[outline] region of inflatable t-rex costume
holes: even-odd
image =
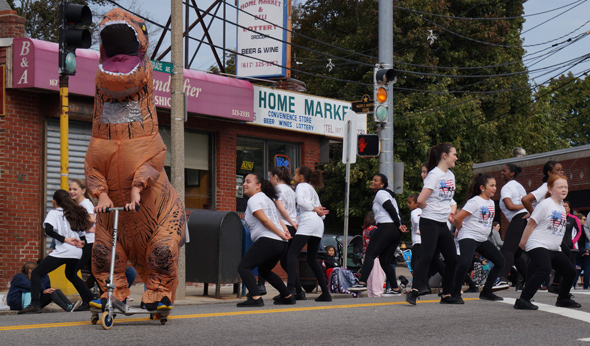
[[[171,308],[176,290],[179,247],[184,236],[186,221],[183,205],[176,191],[170,183],[164,169],[166,148],[159,133],[153,93],[152,65],[147,55],[148,39],[144,21],[120,9],[113,9],[100,22],[101,47],[99,68],[95,77],[96,87],[92,134],[85,160],[85,168],[88,190],[98,198],[97,210],[109,206],[124,206],[135,202],[140,205],[139,212],[124,212],[120,214],[115,266],[115,297],[123,302],[130,293],[125,275],[128,260],[134,265],[146,286],[142,299],[148,308]],[[97,218],[96,237],[93,249],[92,271],[104,293],[109,274],[114,216],[110,214],[99,213]]]

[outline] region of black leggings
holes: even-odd
[[[287,262],[288,285],[289,290],[293,293],[296,289],[296,279],[298,275],[297,271],[298,257],[303,247],[307,244],[307,262],[313,271],[315,276],[322,291],[322,294],[329,294],[329,290],[327,285],[327,281],[324,273],[317,260],[317,255],[321,239],[320,237],[301,235],[296,235],[293,239],[287,254],[288,264]]]
[[[562,251],[570,260],[573,265],[575,265],[575,259],[577,255],[578,251],[572,251],[566,243],[565,245],[565,241],[562,241],[562,243],[560,247]],[[560,284],[562,277],[561,273],[557,272],[555,272],[555,273],[552,284],[556,286]]]
[[[284,254],[280,260],[280,264],[283,269],[287,274],[288,270],[288,250],[284,252]],[[297,231],[293,226],[289,225],[287,225],[287,227],[290,233],[293,238],[289,239],[288,245],[288,249],[292,246],[293,241]],[[295,276],[295,283],[294,283],[297,294],[303,292],[302,286],[301,285],[299,275]]]
[[[527,252],[529,259],[529,275],[520,297],[529,301],[534,296],[540,286],[547,278],[550,274],[552,268],[561,273],[562,277],[562,281],[559,290],[559,298],[568,299],[570,290],[575,277],[575,269],[570,260],[562,251],[551,251],[545,248],[535,248]]]
[[[475,251],[476,251],[494,264],[494,265],[490,271],[484,286],[483,291],[488,292],[492,292],[492,287],[499,275],[505,264],[505,260],[501,253],[493,243],[488,240],[481,242],[479,242],[473,239],[466,238],[459,240],[460,254],[455,276],[453,291],[453,295],[460,295],[462,285],[466,278],[468,270],[473,264],[473,258]]]
[[[87,287],[92,288],[94,285],[95,279],[92,273],[92,253],[93,243],[86,243],[84,246],[82,256],[78,263],[76,270],[76,272],[77,272],[83,268],[86,264],[88,264],[89,272],[89,276],[86,281],[85,284],[86,282]]]
[[[373,268],[375,259],[378,255],[381,267],[386,274],[388,281],[392,288],[398,288],[397,280],[395,271],[391,264],[396,250],[401,238],[401,233],[397,228],[394,223],[380,223],[374,231],[367,248],[365,257],[361,272],[360,282],[366,283],[369,276]]]
[[[508,278],[512,266],[515,265],[518,271],[526,281],[527,266],[526,262],[522,256],[523,250],[518,247],[527,224],[527,220],[522,217],[527,213],[525,212],[514,215],[511,221],[506,232],[504,242],[500,250],[505,259],[505,264],[503,269],[500,273],[500,277],[504,279]]]
[[[88,303],[93,299],[93,295],[84,282],[77,274],[76,268],[79,260],[71,258],[59,258],[51,256],[47,256],[31,273],[31,305],[36,306],[41,306],[41,280],[44,276],[53,271],[65,263],[65,276],[74,286],[84,302]]]
[[[40,299],[41,304],[41,308],[45,307],[52,302],[54,302],[61,308],[65,311],[67,311],[69,306],[73,303],[66,297],[60,289],[56,289],[55,291],[49,294],[42,293]]]
[[[239,264],[238,269],[239,274],[244,284],[252,296],[260,296],[258,286],[252,269],[258,267],[259,275],[265,278],[273,287],[279,291],[282,297],[288,297],[290,294],[281,278],[276,274],[272,270],[276,265],[286,250],[287,246],[287,242],[269,238],[261,237],[249,248]]]
[[[425,218],[421,218],[419,224],[421,235],[421,242],[420,257],[414,270],[414,279],[413,288],[422,291],[427,289],[428,279],[428,272],[430,264],[437,248],[444,257],[445,261],[445,266],[442,280],[443,294],[450,294],[451,292],[457,261],[456,248],[454,243],[453,236],[447,226],[446,222],[439,222]]]

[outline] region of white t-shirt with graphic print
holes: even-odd
[[[478,242],[483,242],[487,240],[490,234],[492,225],[495,215],[495,208],[494,201],[490,199],[487,200],[479,196],[475,196],[468,201],[462,209],[471,214],[464,219],[461,229],[459,231],[457,238],[459,240],[469,238],[467,239],[472,239]]]
[[[451,205],[455,191],[455,175],[448,169],[446,173],[437,167],[436,167],[430,171],[424,181],[424,187],[433,190],[429,197],[427,198],[425,207],[422,211],[421,217],[439,222],[446,222],[451,211]]]
[[[546,198],[537,205],[531,216],[531,217],[537,224],[527,241],[525,248],[526,251],[541,247],[553,251],[561,251],[561,245],[565,232],[567,221],[567,216],[563,205],[557,203],[551,198]]]

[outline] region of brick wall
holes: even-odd
[[[0,116],[0,200],[0,234],[0,289],[8,287],[11,279],[20,269],[25,261],[35,261],[39,258],[42,204],[43,196],[42,187],[43,163],[43,119],[39,116],[40,110],[39,99],[36,94],[8,89],[6,94],[7,108],[7,116]]]
[[[10,11],[0,11],[0,38],[20,38],[24,37],[25,29],[25,18],[18,16],[16,11],[8,10]]]

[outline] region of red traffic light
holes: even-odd
[[[379,156],[380,152],[380,140],[378,135],[374,134],[358,134],[357,152],[359,156],[364,157],[372,157]]]

